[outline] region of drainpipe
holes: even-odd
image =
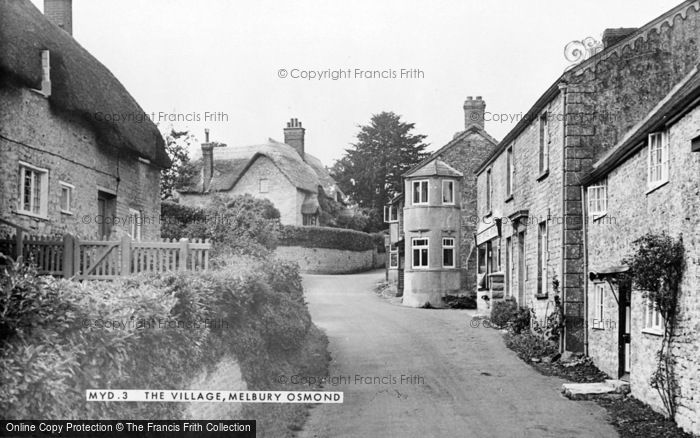
[[[567,116],[566,106],[567,100],[567,84],[564,82],[559,84],[559,89],[562,94],[562,104],[563,126],[562,128],[563,134],[561,166],[562,176],[561,210],[562,214],[561,235],[560,264],[560,279],[561,301],[563,316],[566,317],[566,309],[567,303],[565,289],[566,284],[564,271],[565,261],[565,238],[566,224],[567,220],[565,207],[566,191],[566,175],[565,171],[566,167]],[[560,343],[560,351],[563,353],[566,349],[566,327],[565,325]]]
[[[588,336],[589,332],[588,321],[588,297],[589,283],[587,274],[588,270],[587,233],[588,229],[587,216],[587,189],[581,184],[581,199],[582,205],[581,209],[582,213],[583,243],[583,262],[584,284],[584,292],[583,296],[584,302],[584,316],[583,320],[584,326],[584,355],[588,356]]]

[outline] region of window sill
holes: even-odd
[[[514,198],[512,194],[510,194],[504,201],[504,203],[507,203],[513,200]]]
[[[21,215],[30,217],[36,219],[46,221],[49,219],[47,215],[40,215],[30,212],[20,210],[16,210],[14,213]]]
[[[663,331],[659,330],[651,329],[642,329],[642,333],[645,334],[654,336],[659,337],[663,337],[664,334]]]
[[[535,294],[535,298],[538,300],[548,299],[548,293],[543,293],[545,294]]]
[[[72,211],[62,210],[59,212],[62,214],[69,215],[73,215],[73,212]]]
[[[594,330],[603,331],[606,329],[603,327],[595,326],[590,327]]]
[[[645,193],[645,195],[649,195],[649,194],[666,185],[669,183],[669,180],[665,180],[667,181],[657,183],[649,188]]]
[[[536,181],[540,182],[541,181],[545,179],[549,174],[549,169],[547,169],[541,173],[537,178]]]

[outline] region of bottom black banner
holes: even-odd
[[[44,420],[0,420],[0,437],[96,437],[100,438],[115,437],[222,437],[251,438],[256,437],[256,421],[252,420]]]

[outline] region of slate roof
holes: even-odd
[[[425,164],[406,173],[404,177],[437,176],[447,176],[461,178],[463,174],[439,159],[433,159],[433,160]]]
[[[52,93],[48,100],[52,107],[81,117],[95,129],[101,142],[112,147],[128,149],[162,167],[169,167],[171,163],[166,153],[163,138],[155,124],[148,119],[142,121],[108,122],[95,117],[95,113],[114,114],[130,114],[143,117],[144,111],[112,73],[76,41],[73,37],[50,21],[28,0],[0,0],[0,86],[7,86],[11,83],[34,89],[41,89],[42,73],[41,56],[42,50],[49,50]]]
[[[269,138],[267,143],[248,146],[232,146],[214,149],[214,170],[211,182],[211,191],[230,191],[246,171],[258,158],[265,157],[271,160],[274,164],[296,188],[313,193],[317,193],[319,185],[328,193],[332,193],[335,189],[335,182],[326,170],[319,159],[307,153],[305,155],[306,161],[303,160],[293,147]],[[199,157],[193,162],[198,175],[185,187],[177,190],[182,193],[202,193],[201,156],[201,151]]]

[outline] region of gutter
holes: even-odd
[[[566,108],[568,95],[567,90],[567,84],[564,82],[558,84],[558,92],[562,93],[562,113],[563,117],[562,126],[563,135],[561,165],[562,178],[561,199],[561,209],[562,219],[561,229],[560,272],[561,301],[564,321],[566,317],[566,305],[567,307],[565,275],[564,271],[565,263],[565,242],[564,238],[566,230],[567,214],[565,209],[566,203],[566,175],[565,171],[566,167],[566,156],[567,130],[567,112]],[[563,353],[566,349],[566,327],[565,325],[560,345],[560,351]]]
[[[586,186],[581,185],[581,195],[582,209],[581,207],[582,215],[583,239],[583,262],[584,284],[584,292],[583,296],[584,302],[584,316],[583,320],[584,324],[584,355],[588,357],[588,349],[589,345],[588,336],[588,302],[589,282],[586,273],[588,270],[588,251],[587,253],[588,244],[587,201],[587,193]]]

